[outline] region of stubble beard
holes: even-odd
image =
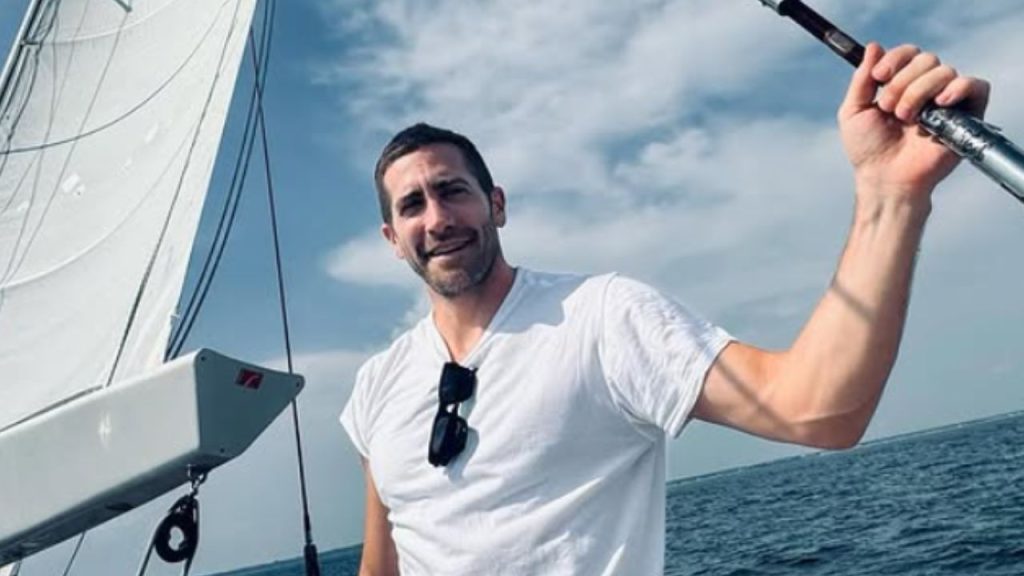
[[[476,237],[473,243],[480,246],[465,265],[450,269],[431,269],[429,265],[429,257],[421,253],[417,254],[416,258],[408,260],[410,266],[435,293],[446,298],[454,298],[470,291],[485,282],[491,273],[500,250],[497,240],[497,229],[493,222],[487,222],[479,233],[473,233]]]

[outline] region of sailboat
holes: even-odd
[[[167,361],[175,313],[257,0],[32,0],[0,80],[0,566],[11,564],[134,508],[213,469],[243,452],[302,389],[302,376],[262,368],[203,348]]]

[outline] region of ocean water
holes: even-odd
[[[670,483],[667,497],[666,576],[841,575],[1024,575],[1024,412],[1010,415],[867,444],[846,452],[816,454]],[[359,551],[358,546],[322,554],[323,576],[348,576],[357,574]],[[304,576],[298,559],[221,574],[225,576]]]

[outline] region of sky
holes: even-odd
[[[651,283],[744,340],[770,349],[787,346],[829,284],[852,216],[852,180],[833,121],[851,69],[797,27],[751,0],[476,0],[290,0],[278,3],[266,103],[272,167],[281,228],[294,364],[308,381],[299,401],[315,538],[322,551],[360,541],[363,489],[358,460],[336,420],[361,362],[426,313],[426,300],[416,278],[381,239],[371,166],[392,133],[420,119],[455,129],[475,140],[508,195],[509,223],[501,232],[505,253],[514,265],[586,273],[619,272]],[[1024,207],[970,167],[965,165],[938,189],[917,266],[911,309],[901,354],[867,440],[1024,409],[1019,341],[1024,312],[1019,300],[1024,273],[1015,250],[1024,234]],[[808,2],[858,39],[923,45],[963,72],[988,78],[995,85],[988,118],[1024,143],[1024,110],[1015,105],[1024,93],[1024,7],[1016,0],[965,4],[958,0]],[[302,540],[292,426],[286,413],[241,457],[217,470],[202,488],[202,540],[193,573],[207,574],[301,555]],[[213,289],[187,348],[204,346],[272,366],[285,366],[264,188],[253,178]],[[669,477],[686,477],[805,452],[695,422],[669,448]],[[133,574],[152,530],[178,491],[88,533],[73,575]],[[219,210],[241,128],[237,112],[231,116],[207,204],[209,215]],[[24,576],[59,573],[72,550],[68,542],[25,562]],[[0,43],[10,44],[27,0],[0,4]],[[209,241],[212,224],[207,218],[196,245]]]

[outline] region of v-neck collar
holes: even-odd
[[[526,271],[521,268],[515,268],[513,283],[499,307],[479,338],[465,357],[459,364],[466,367],[474,369],[478,368],[479,361],[478,357],[486,344],[494,333],[501,327],[510,315],[520,300],[524,290]],[[435,352],[443,362],[453,361],[443,337],[438,328],[431,308],[424,321]]]

